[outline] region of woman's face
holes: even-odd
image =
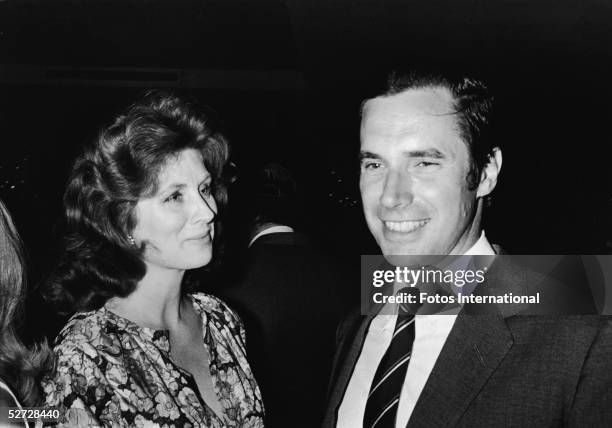
[[[211,177],[204,166],[200,153],[192,148],[183,151],[175,158],[171,158],[162,169],[158,181],[158,190],[153,196],[140,199],[135,208],[136,226],[132,234],[138,246],[145,244],[144,260],[147,265],[170,269],[183,270],[205,266],[212,259],[212,243],[214,235],[214,220],[217,210],[216,204],[211,192]]]

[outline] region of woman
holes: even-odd
[[[220,300],[202,293],[191,293],[184,278],[185,271],[207,265],[212,259],[218,209],[227,199],[223,177],[228,158],[228,148],[225,138],[215,130],[207,117],[192,105],[170,94],[152,91],[102,131],[97,139],[76,161],[64,196],[65,212],[68,230],[65,258],[52,278],[49,297],[63,309],[74,308],[77,312],[58,335],[55,350],[57,361],[55,373],[43,382],[47,406],[59,406],[64,413],[63,424],[70,426],[147,426],[262,427],[263,407],[260,392],[246,359],[244,330],[238,317]]]
[[[37,378],[49,365],[51,354],[45,342],[33,349],[27,349],[17,335],[18,324],[21,318],[23,302],[25,295],[25,272],[21,242],[18,234],[7,209],[0,199],[0,426],[28,426],[27,419],[10,417],[7,408],[20,409],[24,406],[37,406],[41,398]]]

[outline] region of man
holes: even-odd
[[[330,402],[323,426],[349,428],[364,427],[529,426],[610,426],[612,422],[612,389],[610,356],[612,351],[612,325],[609,319],[593,316],[555,318],[520,316],[510,307],[485,316],[468,315],[465,308],[456,315],[416,315],[399,329],[400,317],[384,315],[347,318],[338,331],[338,346],[332,377]],[[390,78],[387,92],[364,103],[362,109],[360,187],[366,221],[384,255],[494,255],[495,251],[482,229],[482,218],[486,200],[495,188],[502,165],[502,154],[489,135],[488,127],[491,99],[483,83],[469,79],[451,79],[433,76],[394,76]],[[514,265],[495,261],[486,275],[486,288],[523,291],[542,279],[534,273],[521,272]],[[404,357],[388,368],[384,368],[397,346],[396,336],[410,329],[412,333]],[[399,382],[388,393],[387,401],[373,403],[390,381],[399,377]]]
[[[299,231],[301,224],[298,186],[290,171],[281,165],[275,163],[267,165],[245,178],[248,201],[246,208],[251,224],[245,273],[235,286],[219,290],[218,294],[240,313],[246,327],[249,362],[262,391],[266,416],[265,427],[300,427],[309,428],[319,425],[325,409],[325,396],[334,349],[334,329],[341,317],[340,278],[329,259],[311,243],[307,236]]]

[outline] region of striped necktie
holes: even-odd
[[[415,310],[403,305],[398,305],[398,315],[391,343],[380,362],[374,377],[370,390],[365,409],[363,428],[376,428],[395,427],[395,421],[402,387],[406,374],[412,351],[412,347],[415,337],[414,314]],[[414,288],[409,290],[403,289],[399,291],[417,292],[418,296],[418,289]]]

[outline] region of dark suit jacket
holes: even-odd
[[[342,277],[336,273],[336,266],[322,253],[315,248],[304,235],[297,233],[272,233],[258,238],[248,251],[245,274],[237,284],[216,293],[238,312],[245,324],[247,336],[247,357],[262,391],[266,415],[266,427],[314,427],[320,425],[326,405],[326,394],[333,357],[336,326],[347,312],[343,308],[341,289]]]
[[[594,315],[572,316],[528,315],[529,308],[518,306],[508,306],[477,314],[478,309],[466,305],[458,316],[414,409],[407,427],[549,427],[553,426],[612,427],[612,318]],[[332,374],[329,404],[323,427],[336,426],[337,413],[364,341],[372,316],[366,317],[355,315],[346,319],[338,330],[338,346]],[[494,293],[514,292],[518,294],[527,290],[537,290],[541,284],[550,285],[542,275],[496,260],[489,270],[485,281],[479,288]]]

